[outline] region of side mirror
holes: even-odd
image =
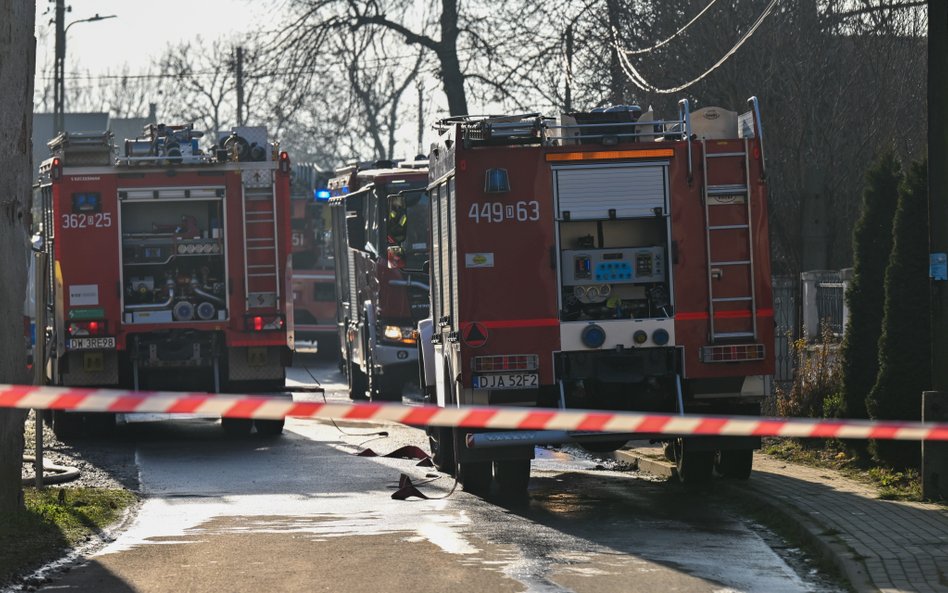
[[[360,251],[365,251],[366,238],[365,219],[363,215],[359,212],[351,211],[347,211],[346,215],[347,239],[348,247]]]
[[[422,266],[422,270],[425,275],[430,274],[430,260],[425,260]]]

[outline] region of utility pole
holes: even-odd
[[[566,75],[565,102],[564,109],[567,113],[572,111],[572,99],[571,95],[573,76],[572,64],[573,60],[573,44],[574,40],[573,25],[571,24],[567,26],[566,33]]]
[[[418,138],[417,136],[418,144],[418,150],[416,154],[421,155],[428,154],[424,149],[423,143],[424,127],[424,112],[423,108],[424,102],[424,91],[422,83],[418,82],[416,86],[418,94]]]
[[[241,45],[236,48],[236,63],[235,67],[236,73],[237,111],[237,126],[244,126],[244,91],[243,68],[243,55],[244,49]]]
[[[65,131],[64,118],[64,113],[65,43],[65,0],[55,0],[55,50],[54,73],[54,125],[56,134]]]
[[[948,105],[948,5],[942,0],[928,0],[928,151],[930,252],[937,261],[937,254],[948,254],[948,171],[944,165],[948,156],[948,117],[945,110]],[[948,347],[948,281],[938,279],[937,266],[933,266],[931,284],[931,346],[932,364],[931,391],[922,393],[922,420],[930,421],[948,421]],[[924,497],[929,499],[948,498],[948,443],[922,442],[922,491]]]

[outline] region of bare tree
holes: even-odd
[[[207,44],[200,38],[168,48],[158,61],[157,67],[161,77],[161,114],[163,118],[195,124],[209,133],[216,139],[218,133],[236,122],[236,93],[235,80],[228,63],[232,60],[231,46],[220,40]]]
[[[33,37],[35,13],[34,3],[11,0],[0,0],[0,21],[9,24],[4,35],[0,35],[0,127],[10,134],[9,141],[0,143],[0,162],[5,163],[0,173],[0,253],[4,254],[0,288],[0,383],[25,383],[27,379],[22,323],[25,292],[27,246],[24,217],[29,208],[27,201],[30,194],[33,79],[35,59],[35,41]],[[23,434],[25,415],[23,411],[0,408],[0,516],[7,516],[22,506],[21,470],[24,445]]]
[[[776,271],[793,272],[810,267],[841,267],[849,264],[851,229],[858,215],[861,185],[865,167],[884,148],[895,147],[904,158],[920,154],[925,136],[924,72],[925,68],[924,14],[916,1],[882,2],[875,0],[798,0],[781,4],[737,53],[706,78],[675,95],[644,90],[627,78],[626,100],[674,114],[677,98],[688,97],[694,106],[717,105],[742,111],[746,97],[756,94],[761,100],[771,176],[771,234]],[[761,14],[769,0],[719,2],[679,35],[679,30],[709,5],[707,0],[691,0],[671,3],[652,0],[600,0],[599,9],[586,11],[576,21],[577,34],[573,94],[579,105],[594,106],[606,102],[613,88],[609,64],[603,62],[612,41],[606,6],[618,4],[618,40],[623,49],[644,50],[627,56],[641,75],[657,89],[674,87],[696,78],[730,49],[745,29]]]
[[[442,0],[434,4],[430,13],[425,5],[405,0],[295,0],[291,4],[293,16],[279,32],[272,36],[270,45],[275,48],[287,48],[283,56],[290,64],[313,64],[325,56],[325,49],[342,30],[387,31],[409,48],[420,48],[433,58],[436,65],[435,75],[440,81],[450,115],[468,114],[472,96],[480,106],[478,112],[493,103],[524,104],[522,91],[533,86],[530,74],[539,70],[554,53],[558,42],[549,40],[559,35],[549,26],[550,15],[558,13],[568,0],[558,0],[541,4],[525,2],[497,3],[484,2],[461,5],[457,0]],[[414,56],[414,50],[403,52]]]

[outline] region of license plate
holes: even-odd
[[[501,374],[477,375],[473,376],[473,387],[476,389],[524,389],[538,387],[538,375],[534,373],[503,373]]]
[[[86,337],[82,338],[72,338],[67,341],[67,349],[72,350],[112,349],[116,347],[114,337]]]

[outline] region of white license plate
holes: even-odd
[[[72,350],[109,349],[115,349],[115,337],[86,337],[84,338],[72,338],[67,341],[67,349]]]
[[[503,373],[501,374],[475,375],[473,378],[473,387],[476,389],[524,389],[538,387],[538,375],[534,373]]]

